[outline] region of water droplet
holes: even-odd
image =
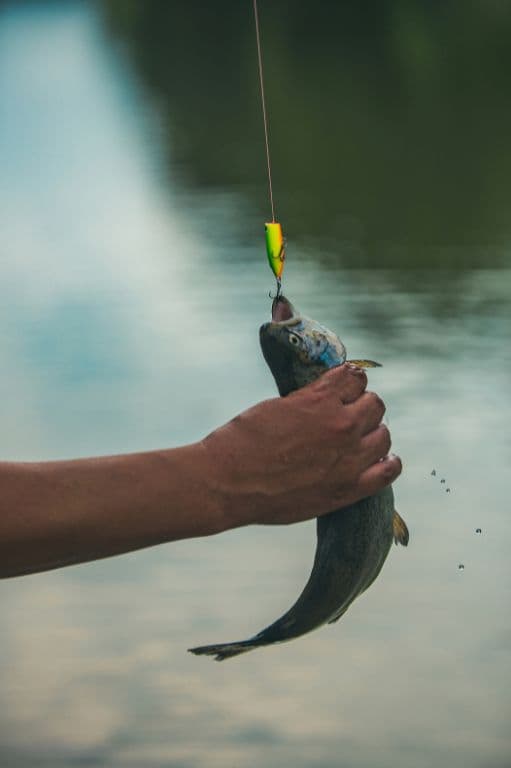
[[[439,481],[442,483],[445,483],[446,482],[445,478],[443,478]]]
[[[432,477],[433,476],[436,476],[436,471],[434,468],[431,472]]]
[[[451,489],[450,488],[446,488],[446,493],[450,493]]]
[[[476,528],[476,532],[477,534],[481,534],[482,533],[482,529],[480,528]]]
[[[460,563],[458,566],[458,570],[464,570],[465,567],[463,563]]]

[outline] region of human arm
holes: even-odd
[[[318,381],[284,398],[277,398],[255,405],[198,443],[179,448],[126,455],[41,463],[0,463],[0,577],[15,576],[106,557],[173,540],[214,534],[232,528],[255,523],[288,523],[314,517],[378,491],[397,477],[402,467],[396,456],[380,461],[388,452],[391,440],[387,429],[380,424],[385,407],[376,395],[365,392],[366,380],[364,372],[345,365],[326,373]]]

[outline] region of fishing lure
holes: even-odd
[[[277,293],[280,294],[281,279],[283,271],[285,259],[285,241],[283,236],[282,227],[280,223],[274,221],[265,224],[266,247],[269,265],[273,272],[277,281]]]

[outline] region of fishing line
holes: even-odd
[[[275,222],[274,203],[273,196],[269,145],[268,128],[268,124],[265,97],[264,84],[263,68],[260,35],[258,13],[257,0],[253,0],[257,48],[261,99],[263,118],[265,141],[268,176],[270,201],[271,206],[272,222]]]

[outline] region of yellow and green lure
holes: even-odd
[[[274,221],[269,223],[265,223],[266,247],[269,265],[277,281],[277,298],[280,294],[281,286],[281,279],[284,267],[285,257],[285,242],[281,224]]]

